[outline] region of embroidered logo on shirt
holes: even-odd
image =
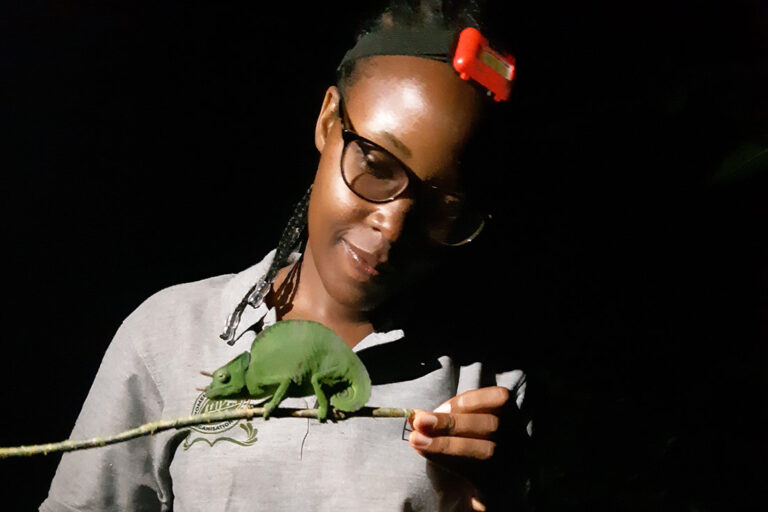
[[[249,446],[257,441],[256,435],[258,430],[254,428],[250,421],[239,419],[207,424],[197,425],[190,427],[190,431],[183,444],[184,451],[188,449],[196,442],[202,441],[212,447],[220,441],[228,441],[243,446]],[[246,408],[249,404],[249,400],[209,400],[204,392],[197,397],[194,403],[191,414],[195,415],[210,412]],[[209,436],[218,436],[212,441],[198,434]],[[236,425],[243,429],[243,434],[238,430],[232,430]],[[229,432],[228,436],[220,436],[225,432]]]

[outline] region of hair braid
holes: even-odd
[[[283,231],[277,246],[274,257],[267,271],[248,292],[228,318],[225,331],[219,336],[231,345],[236,342],[235,333],[242,314],[247,306],[257,308],[262,302],[279,271],[285,264],[291,253],[303,242],[302,236],[307,225],[307,211],[312,188],[311,185],[302,198],[295,207],[292,215]]]

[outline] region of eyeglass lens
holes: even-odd
[[[403,191],[408,185],[408,176],[399,161],[376,147],[360,139],[351,141],[347,146],[342,159],[342,171],[345,182],[355,193],[365,199],[376,202],[382,202],[391,200]]]
[[[404,191],[409,185],[409,174],[398,159],[378,146],[364,139],[354,138],[346,143],[342,152],[341,165],[342,177],[349,188],[363,199],[374,202],[387,202],[392,200]],[[484,217],[468,209],[463,199],[457,196],[434,191],[423,198],[424,204],[426,227],[430,238],[444,245],[463,245],[476,237],[485,225]]]
[[[428,229],[431,238],[446,245],[462,245],[474,239],[484,227],[485,221],[482,215],[466,207],[465,202],[454,196],[442,195],[439,199],[431,202],[427,221]]]

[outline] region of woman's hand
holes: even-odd
[[[487,387],[468,391],[450,399],[432,412],[417,409],[411,420],[413,429],[409,439],[411,446],[424,456],[434,461],[460,471],[463,469],[471,471],[478,461],[486,461],[492,458],[495,452],[502,411],[510,400],[510,391],[503,387]],[[481,497],[471,497],[473,510],[486,510]]]
[[[409,439],[411,445],[423,455],[448,456],[473,460],[488,460],[493,456],[496,446],[495,435],[499,428],[499,422],[502,409],[509,400],[511,392],[503,387],[488,387],[465,392],[447,401],[432,412],[417,409],[410,423],[414,429]]]

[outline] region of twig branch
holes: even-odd
[[[15,447],[0,448],[0,458],[27,456],[57,452],[64,452],[99,447],[117,443],[171,429],[180,429],[191,426],[218,422],[236,419],[250,419],[263,414],[264,408],[260,407],[248,407],[240,409],[212,412],[184,417],[173,420],[164,420],[147,423],[138,427],[110,437],[97,437],[81,441],[69,440],[56,443]],[[351,417],[410,418],[413,414],[413,409],[381,408],[364,407],[358,411],[351,413],[330,409],[328,418],[333,421],[342,420]],[[295,409],[277,408],[272,413],[272,417],[284,417],[317,418],[317,409]]]

